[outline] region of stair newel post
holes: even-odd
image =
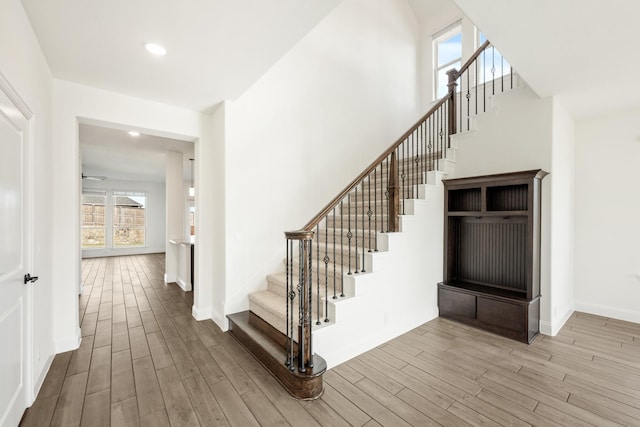
[[[399,225],[400,195],[400,188],[398,178],[398,169],[396,151],[392,151],[390,158],[388,172],[388,185],[387,189],[388,195],[388,232],[395,232],[399,230]]]
[[[293,359],[297,358],[297,365],[299,372],[306,372],[307,368],[313,368],[312,335],[312,309],[313,305],[312,296],[313,276],[312,278],[313,246],[314,231],[302,231],[285,232],[287,243],[288,266],[287,271],[287,311],[289,315],[287,329],[287,349],[289,353],[286,364],[292,372],[297,366]],[[293,241],[298,241],[298,280],[294,288],[293,259]],[[297,354],[295,354],[294,303],[297,296],[298,303]]]
[[[456,133],[456,96],[455,98],[456,88],[457,84],[456,81],[458,77],[458,72],[455,68],[446,72],[448,79],[448,85],[447,83],[449,100],[448,117],[448,135],[450,136]],[[450,138],[447,146],[450,148]]]

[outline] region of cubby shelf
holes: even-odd
[[[515,339],[530,343],[539,331],[540,267],[540,203],[541,181],[548,173],[541,170],[520,172],[445,180],[444,281],[439,284],[438,301],[441,316],[447,317]]]

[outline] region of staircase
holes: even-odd
[[[320,212],[300,230],[286,233],[286,254],[281,271],[267,276],[267,289],[249,295],[250,311],[228,315],[231,333],[297,398],[314,399],[322,394],[322,375],[328,366],[334,366],[436,317],[437,309],[436,283],[441,279],[442,270],[443,202],[442,177],[453,174],[455,166],[455,147],[451,145],[450,135],[472,129],[472,117],[486,109],[495,93],[495,78],[488,90],[486,83],[470,85],[469,73],[482,52],[492,48],[487,41],[458,72],[450,73],[449,94],[433,106],[430,111],[357,177]],[[509,84],[500,86],[503,91],[513,88],[514,75],[511,71]]]

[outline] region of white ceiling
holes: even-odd
[[[636,76],[640,67],[638,19],[640,15],[640,2],[636,0],[462,0],[453,0],[500,50],[538,95],[543,97],[556,95],[574,117],[580,119],[618,109],[640,106],[640,80]]]
[[[409,3],[420,23],[423,24],[428,23],[430,19],[439,14],[442,10],[450,8],[453,6],[452,0],[408,0]]]
[[[185,181],[190,179],[192,165],[189,160],[194,157],[194,142],[184,141],[143,134],[133,137],[124,130],[104,127],[81,123],[79,127],[79,135],[82,163],[82,174],[89,176],[105,176],[110,180],[121,180],[161,182],[165,182],[165,159],[167,151],[183,152],[183,174]]]
[[[237,98],[332,10],[341,0],[199,0],[177,1],[155,0],[21,0],[53,74],[57,78],[142,98],[202,111],[224,100]],[[164,45],[169,53],[163,57],[154,57],[145,51],[144,46],[148,41]]]
[[[262,75],[338,4],[340,0],[191,0],[186,2],[111,0],[21,0],[55,77],[113,91],[197,110],[205,110],[224,99],[235,99]],[[637,18],[640,14],[640,3],[636,0],[520,0],[453,0],[469,18],[482,29],[540,96],[557,95],[574,117],[581,118],[617,108],[636,106],[640,103],[640,79],[633,78],[640,66],[640,50],[635,46],[638,39]],[[123,131],[84,124],[79,128],[85,174],[106,175],[114,179],[164,180],[164,154],[168,150],[183,152],[186,159],[193,156],[193,143],[143,135],[134,141]],[[424,23],[451,0],[408,0],[419,20]],[[159,42],[169,49],[166,57],[152,57],[143,48],[144,42]]]
[[[149,0],[21,0],[53,74],[57,78],[199,111],[203,111],[225,99],[235,99],[247,89],[335,7],[341,0],[189,0],[185,2]],[[185,179],[189,178],[190,164],[188,159],[193,156],[193,143],[146,135],[134,139],[121,130],[85,124],[81,124],[79,134],[84,175],[104,175],[112,179],[164,182],[165,173],[165,153],[171,150],[185,153]],[[143,48],[146,42],[156,42],[166,47],[168,52],[165,57],[153,57]]]

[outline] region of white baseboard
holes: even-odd
[[[177,278],[176,275],[169,275],[165,273],[164,278],[164,282],[167,283],[175,283]]]
[[[55,354],[49,356],[42,370],[35,379],[33,386],[33,401],[29,402],[29,406],[34,402],[37,397],[39,392],[50,369],[55,356]]]
[[[222,331],[228,331],[228,321],[226,316],[220,315],[214,312],[213,308],[211,307],[200,308],[195,306],[195,303],[192,307],[192,316],[198,321],[211,319]]]
[[[226,332],[229,328],[229,323],[227,317],[221,314],[215,313],[212,309],[212,314],[211,318],[218,327],[220,327],[223,332]]]
[[[197,308],[195,304],[192,307],[192,316],[198,321],[210,319],[212,318],[212,309],[211,307],[199,308],[198,306]]]
[[[67,351],[74,350],[78,349],[80,345],[82,337],[81,330],[79,327],[75,336],[71,336],[58,341],[54,342],[54,350],[55,354],[62,353]]]
[[[579,301],[575,301],[575,310],[577,311],[625,321],[636,323],[640,323],[640,311],[636,310],[621,309],[621,308]]]
[[[574,310],[570,308],[560,317],[556,319],[551,323],[551,322],[540,321],[540,332],[545,335],[551,336],[555,336],[560,330],[571,316],[573,314]]]
[[[192,291],[191,284],[186,282],[181,278],[178,278],[176,282],[181,289],[186,292]]]

